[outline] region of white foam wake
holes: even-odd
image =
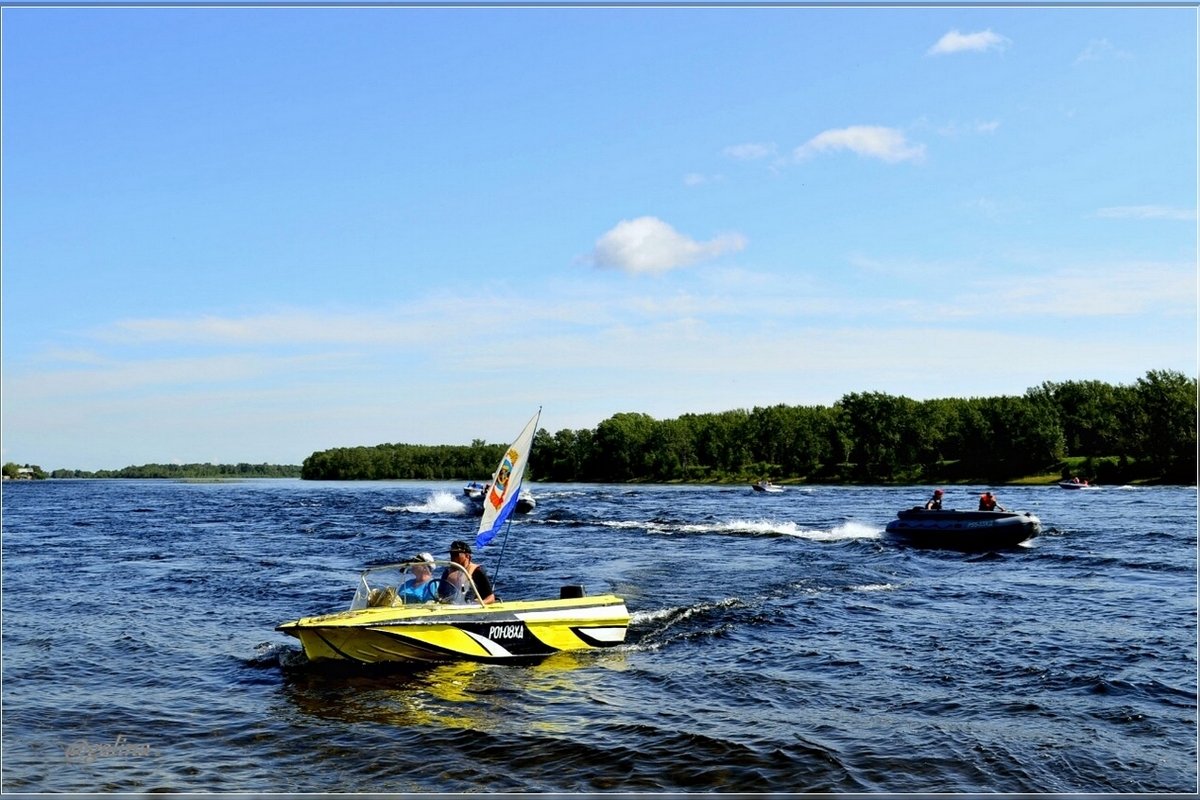
[[[425,514],[466,514],[466,505],[451,492],[443,490],[436,492],[427,498],[423,503],[400,506],[385,506],[383,510],[389,512],[402,512]]]
[[[717,533],[764,535],[782,535],[818,541],[837,541],[851,539],[867,539],[878,538],[883,532],[881,528],[851,521],[828,529],[805,527],[793,521],[763,520],[732,520],[720,522],[693,524],[686,524],[651,522],[613,521],[601,523],[607,527],[624,529],[643,528],[647,531],[666,534],[683,533]]]

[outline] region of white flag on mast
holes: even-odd
[[[541,410],[540,407],[518,437],[507,449],[484,496],[484,509],[475,545],[480,548],[490,542],[511,514],[516,504],[525,469],[527,465]]]

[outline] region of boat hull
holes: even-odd
[[[630,616],[622,600],[610,594],[592,597],[553,600],[498,602],[489,606],[422,605],[393,608],[369,608],[305,618],[277,626],[277,630],[298,637],[310,661],[336,661],[366,664],[391,663],[430,664],[456,661],[515,662],[537,660],[560,651],[614,647],[624,642]]]
[[[934,510],[915,508],[899,512],[897,519],[887,523],[886,531],[892,538],[912,546],[971,551],[981,551],[1015,547],[1037,535],[1041,528],[1040,519],[1027,512]]]

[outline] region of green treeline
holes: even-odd
[[[80,470],[58,469],[50,473],[50,478],[80,478],[207,479],[240,478],[295,478],[301,476],[301,467],[294,465],[251,464],[246,463],[232,464],[159,464],[153,463],[139,466],[130,466],[116,470],[84,471]]]
[[[372,447],[337,448],[313,453],[302,463],[301,478],[315,480],[365,480],[386,479],[471,480],[488,478],[496,468],[507,444],[488,444],[476,439],[470,446],[436,445],[383,444]]]
[[[1076,475],[1101,483],[1144,481],[1195,484],[1197,380],[1175,371],[1151,371],[1131,385],[1112,385],[1097,381],[1046,382],[1020,396],[917,401],[880,392],[848,393],[832,406],[778,406],[658,419],[639,413],[619,413],[590,429],[536,432],[529,470],[535,480],[559,482],[691,482],[746,481],[762,478],[830,483],[850,482],[1003,481]],[[394,444],[320,451],[305,459],[301,477],[308,479],[486,479],[499,461],[504,445],[488,445],[477,439],[471,446],[429,446]]]

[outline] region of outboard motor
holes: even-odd
[[[584,597],[584,587],[581,585],[565,585],[560,587],[560,599],[576,599]]]

